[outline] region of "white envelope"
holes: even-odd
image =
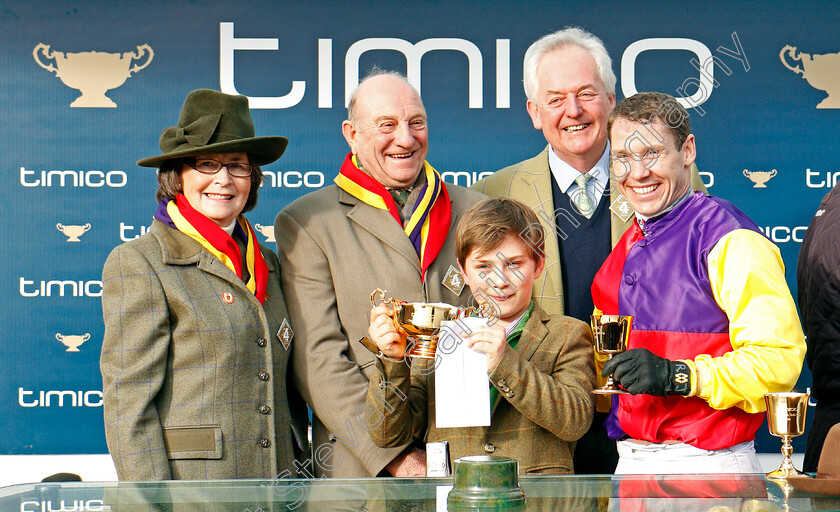
[[[465,326],[471,330],[487,325],[487,318],[470,317],[456,321],[444,322],[441,328],[436,353],[441,358],[435,371],[435,392],[436,424],[437,428],[446,428],[480,426],[490,426],[490,396],[486,354],[471,349],[467,345],[468,336],[463,338],[459,335]]]

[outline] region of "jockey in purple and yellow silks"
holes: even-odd
[[[697,152],[686,111],[668,95],[642,92],[619,103],[610,118],[612,168],[620,191],[636,211],[636,222],[624,235],[597,274],[591,288],[596,309],[605,314],[633,315],[634,321],[627,351],[604,364],[603,374],[613,373],[617,382],[631,394],[620,396],[613,412],[627,437],[620,441],[617,473],[760,472],[752,441],[764,418],[764,393],[790,390],[800,374],[805,348],[801,326],[785,278],[780,252],[747,216],[727,201],[690,192],[689,170]]]

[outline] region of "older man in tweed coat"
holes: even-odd
[[[367,333],[371,291],[383,287],[402,300],[467,305],[469,294],[462,286],[446,286],[454,269],[454,228],[464,211],[484,196],[452,184],[444,184],[448,196],[440,195],[434,204],[448,206],[452,219],[436,232],[443,244],[424,272],[418,253],[404,228],[426,190],[425,159],[428,148],[425,109],[418,93],[402,78],[387,73],[366,78],[356,90],[350,104],[355,106],[342,128],[351,148],[352,160],[360,163],[355,176],[376,180],[383,194],[408,195],[400,209],[404,221],[397,221],[391,212],[373,206],[336,184],[303,196],[278,213],[275,223],[275,233],[289,311],[299,339],[293,352],[292,376],[313,411],[313,436],[315,476],[362,477],[389,474],[396,476],[417,476],[426,474],[424,453],[408,444],[390,449],[377,448],[367,435],[365,398],[369,379],[374,376],[374,355],[358,341]],[[347,156],[342,171],[355,166]]]

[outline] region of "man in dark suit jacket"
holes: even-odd
[[[806,232],[799,254],[797,271],[798,301],[807,343],[806,360],[813,376],[812,397],[817,401],[806,445],[803,470],[816,473],[828,432],[835,424],[840,423],[840,350],[840,319],[836,313],[840,304],[840,232],[840,185],[836,185],[831,192],[824,197]]]
[[[610,57],[600,38],[579,28],[567,28],[542,37],[530,46],[524,57],[524,85],[527,98],[526,107],[535,128],[542,131],[549,145],[537,156],[504,168],[476,183],[473,188],[487,195],[512,197],[525,203],[537,213],[546,232],[545,272],[535,281],[533,297],[548,314],[563,314],[588,322],[593,310],[590,288],[594,276],[616,242],[631,224],[634,213],[626,199],[611,186],[606,125],[608,117],[615,105],[615,75],[612,70]],[[612,473],[618,460],[617,452],[601,425],[609,404],[600,400],[591,431],[578,442],[575,459],[575,473]],[[705,191],[696,169],[692,166],[692,187]]]
[[[292,370],[294,379],[313,412],[313,443],[316,476],[361,477],[389,474],[395,476],[425,476],[425,452],[408,444],[388,449],[378,448],[369,438],[366,396],[369,379],[374,376],[374,354],[357,341],[367,334],[371,292],[378,288],[389,290],[396,298],[413,302],[441,302],[465,306],[470,297],[457,273],[454,244],[454,228],[462,212],[483,197],[476,192],[443,182],[426,160],[428,137],[425,108],[417,92],[400,75],[381,72],[362,81],[352,96],[342,131],[351,149],[334,184],[304,196],[277,214],[275,229],[282,281],[295,333]]]

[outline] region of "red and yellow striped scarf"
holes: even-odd
[[[424,281],[426,271],[442,249],[448,234],[451,222],[451,203],[444,183],[439,174],[429,163],[425,161],[424,166],[426,181],[421,190],[422,194],[404,228],[420,259],[421,277]],[[348,154],[335,181],[338,187],[367,204],[376,208],[388,211],[397,222],[403,225],[395,202],[389,191],[375,179],[360,170],[352,154]]]
[[[161,201],[155,218],[191,237],[222,262],[242,280],[242,257],[239,247],[230,235],[211,220],[193,208],[182,193],[173,201],[167,198]],[[268,278],[268,268],[259,248],[255,232],[244,216],[239,215],[234,230],[239,232],[247,242],[245,260],[249,277],[246,285],[262,305],[264,303]]]

